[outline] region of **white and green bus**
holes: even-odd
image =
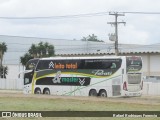
[[[101,57],[54,57],[48,58],[32,59],[27,63],[24,75],[24,93],[41,94],[61,95],[78,96],[99,96],[103,97],[134,96],[141,96],[142,94],[143,83],[142,76],[142,61],[141,57],[137,56],[119,56],[107,57],[105,56]]]

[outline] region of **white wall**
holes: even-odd
[[[160,76],[160,55],[158,54],[137,54],[135,55],[141,56],[142,56],[143,62],[143,70],[144,76]],[[132,54],[134,55],[136,54]]]
[[[23,71],[23,67],[19,65],[7,65],[8,69],[8,76],[7,74],[6,79],[4,79],[0,78],[0,89],[22,89],[23,87],[23,78],[21,78],[23,77],[19,78],[18,79],[19,73]]]
[[[160,76],[160,55],[151,55],[150,60],[151,65],[150,66],[151,76]]]
[[[148,61],[149,63],[147,55],[142,55],[143,65],[143,72],[145,77],[148,73],[149,70]]]
[[[23,79],[1,79],[0,82],[0,89],[7,89],[18,90],[22,90],[23,88]]]
[[[144,82],[143,91],[143,95],[160,95],[160,83]]]
[[[23,67],[20,65],[12,64],[14,65],[6,65],[8,68],[8,75],[6,76],[8,80],[9,79],[18,79],[18,77],[19,73],[23,71]]]

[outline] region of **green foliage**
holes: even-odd
[[[7,45],[3,42],[1,43],[0,44],[0,51],[2,52],[2,56],[7,50]]]
[[[2,61],[3,61],[3,56],[4,56],[4,54],[7,51],[7,45],[4,42],[0,43],[0,77],[2,78],[2,75],[3,77],[6,78],[6,74],[3,75],[4,70],[5,70],[5,73],[7,73],[8,68],[3,66]],[[3,69],[5,69],[3,70]]]
[[[2,66],[3,56],[4,54],[7,50],[7,45],[3,42],[1,43],[0,44],[0,59],[1,63],[0,61],[0,66]]]
[[[6,80],[6,76],[8,73],[8,67],[7,66],[3,66],[1,67],[0,68],[1,78],[5,78]]]
[[[24,56],[20,57],[20,58],[22,65],[24,65],[25,66],[27,62],[31,59],[33,59],[33,57],[28,53],[27,52]]]
[[[98,40],[97,36],[96,36],[93,34],[86,37],[84,37],[80,40],[84,41],[88,41],[101,42],[105,42],[101,40]]]
[[[49,57],[54,56],[55,52],[54,50],[54,46],[50,44],[47,42],[43,43],[45,42],[41,42],[37,44],[32,44],[28,51],[28,53],[27,53],[23,56],[20,58],[22,65],[26,65],[27,62],[31,59],[36,58]]]
[[[11,94],[4,94],[3,93],[3,97],[1,97],[0,102],[1,104],[0,111],[33,111],[64,111],[148,111],[146,110],[155,111],[160,111],[160,102],[159,104],[160,99],[159,97],[149,98],[143,97],[143,96],[139,98],[138,97],[132,98],[134,97],[128,98],[106,98],[86,97],[82,97],[71,96],[73,97],[67,96],[57,96],[31,95],[27,95],[27,96],[20,93],[13,94],[9,93]],[[5,98],[4,95],[6,96]]]

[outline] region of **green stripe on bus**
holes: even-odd
[[[74,90],[70,92],[63,94],[61,95],[68,95],[66,94],[70,95],[75,92],[81,89],[83,89],[87,87],[93,86],[93,85],[101,83],[108,80],[113,79],[122,75],[120,75],[107,79],[101,81],[90,85],[88,86],[82,86],[84,87],[81,86]],[[80,87],[81,87],[81,88],[80,89]]]

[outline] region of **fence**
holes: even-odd
[[[0,89],[9,89],[18,90],[22,90],[23,88],[23,79],[0,79]]]
[[[146,82],[144,82],[143,91],[143,95],[160,95],[160,83]]]

